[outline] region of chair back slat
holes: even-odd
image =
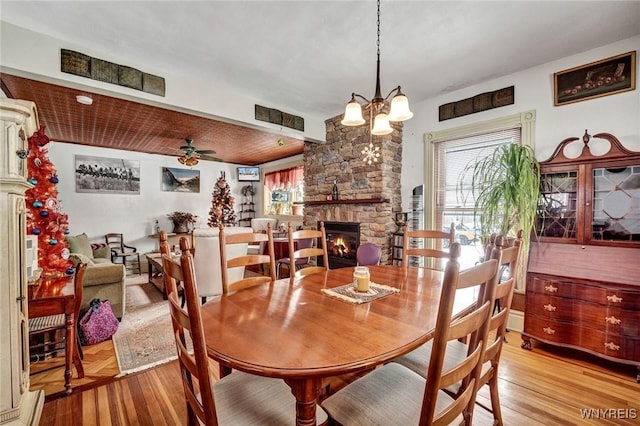
[[[315,273],[327,271],[329,269],[324,222],[320,222],[320,229],[316,230],[306,229],[294,231],[290,221],[288,224],[288,239],[290,274],[290,283],[294,282],[295,278]],[[309,262],[311,257],[315,257],[316,262],[315,266]],[[319,266],[319,259],[322,259],[322,265]],[[316,241],[316,247],[312,246],[314,241]],[[299,260],[305,259],[304,264]],[[302,266],[298,270],[296,266]],[[296,248],[296,241],[299,243]]]
[[[223,293],[226,294],[230,292],[247,288],[252,286],[266,284],[272,284],[276,280],[273,236],[271,223],[268,223],[266,232],[261,231],[249,233],[230,234],[226,234],[224,225],[220,225],[219,232],[221,272]],[[232,282],[229,277],[228,270],[233,267],[259,266],[268,267],[269,272],[269,276],[257,276],[247,277]],[[228,247],[235,244],[242,244],[247,245],[258,243],[266,243],[268,250],[268,254],[248,254],[245,250],[244,254],[231,258],[228,257]]]
[[[489,324],[489,332],[492,338],[487,344],[483,360],[484,362],[491,361],[491,370],[495,369],[499,362],[502,346],[506,335],[508,318],[510,311],[514,292],[516,284],[518,263],[522,242],[522,230],[520,230],[512,246],[505,248],[508,243],[507,238],[501,235],[496,236],[491,256],[499,265],[499,272],[496,278],[497,283],[495,292],[496,306]],[[490,379],[492,374],[498,374],[494,371],[489,371],[482,375],[482,384],[484,384]],[[506,278],[502,281],[503,275],[502,271],[508,271]]]
[[[449,259],[450,253],[443,248],[451,247],[455,240],[455,228],[454,223],[451,223],[449,231],[431,230],[406,230],[403,239],[402,264],[405,268],[409,268],[409,256],[416,256],[424,258],[427,267],[434,269],[441,269],[439,263],[442,259]]]

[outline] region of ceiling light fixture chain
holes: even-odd
[[[388,122],[393,121],[395,122],[409,120],[413,115],[409,108],[408,99],[401,90],[401,86],[392,89],[387,96],[383,98],[381,94],[380,75],[380,40],[381,32],[380,28],[381,16],[380,0],[377,0],[377,32],[376,51],[377,55],[376,72],[376,87],[374,97],[370,100],[359,94],[353,92],[350,100],[345,107],[345,112],[341,124],[345,126],[357,126],[365,123],[362,113],[363,106],[355,99],[358,98],[362,99],[365,103],[364,108],[370,109],[370,135],[384,135],[390,134],[393,130]],[[388,114],[383,112],[384,104],[391,95],[394,95],[392,99],[390,109]],[[372,150],[373,145],[371,136],[369,146]],[[375,113],[375,117],[373,120],[373,127],[371,124],[373,113]],[[374,156],[372,161],[376,161],[378,156]],[[371,157],[367,157],[366,161]]]

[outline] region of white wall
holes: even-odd
[[[635,50],[640,52],[640,35],[602,47],[568,57],[478,85],[452,92],[418,104],[412,104],[413,118],[405,122],[403,132],[402,205],[404,210],[409,210],[412,187],[422,184],[424,177],[424,145],[423,138],[425,133],[449,129],[530,110],[536,110],[535,148],[538,161],[546,160],[561,141],[569,137],[581,137],[587,128],[590,134],[602,132],[614,134],[628,149],[640,151],[640,90],[636,84],[636,90],[556,107],[553,103],[553,73]],[[486,92],[496,90],[515,85],[515,104],[440,122],[438,110],[440,105],[461,100]],[[639,76],[640,59],[636,61],[636,76]],[[462,59],[459,66],[465,66]]]
[[[111,232],[122,232],[127,243],[137,247],[139,252],[144,253],[155,249],[158,240],[146,237],[152,233],[155,220],[159,221],[161,229],[171,232],[173,225],[166,215],[174,211],[187,211],[198,215],[197,227],[207,227],[214,185],[223,170],[226,174],[226,179],[232,190],[232,194],[236,199],[236,213],[242,198],[241,189],[246,184],[237,181],[236,165],[206,161],[201,161],[191,169],[200,171],[200,193],[184,193],[161,191],[162,167],[185,168],[173,157],[100,148],[56,142],[51,142],[46,146],[49,150],[49,157],[56,168],[59,181],[57,188],[62,211],[69,215],[70,234],[74,235],[86,232],[92,242],[104,242],[104,234]],[[112,158],[124,158],[140,161],[140,195],[122,194],[81,193],[75,191],[74,155],[87,155]]]
[[[117,52],[100,52],[89,49],[79,44],[74,44],[4,22],[0,22],[0,39],[1,65],[5,72],[58,84],[80,88],[86,87],[94,92],[154,105],[167,106],[187,112],[192,111],[233,122],[240,122],[249,127],[266,129],[294,137],[300,137],[300,131],[261,121],[255,120],[255,104],[264,104],[264,101],[239,95],[220,83],[213,84],[209,81],[204,81],[178,74],[169,67],[161,69],[143,68],[144,71],[165,78],[166,86],[166,93],[164,97],[154,95],[143,92],[66,73],[60,71],[60,52],[62,48],[79,51],[90,56],[116,63],[127,64],[127,60],[119,57]],[[305,115],[305,129],[302,135],[306,140],[325,141],[325,129],[324,118]],[[292,114],[299,114],[283,105],[269,103],[268,107],[277,108]]]

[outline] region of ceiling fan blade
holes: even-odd
[[[199,155],[199,158],[202,159],[206,160],[222,162],[223,160],[219,158],[213,157],[206,155]]]
[[[197,153],[202,154],[214,154],[217,152],[214,150],[196,150]]]

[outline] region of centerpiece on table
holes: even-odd
[[[196,223],[198,216],[187,212],[175,211],[166,215],[173,223],[174,227],[172,232],[177,234],[182,233],[186,233],[190,231],[190,226]]]

